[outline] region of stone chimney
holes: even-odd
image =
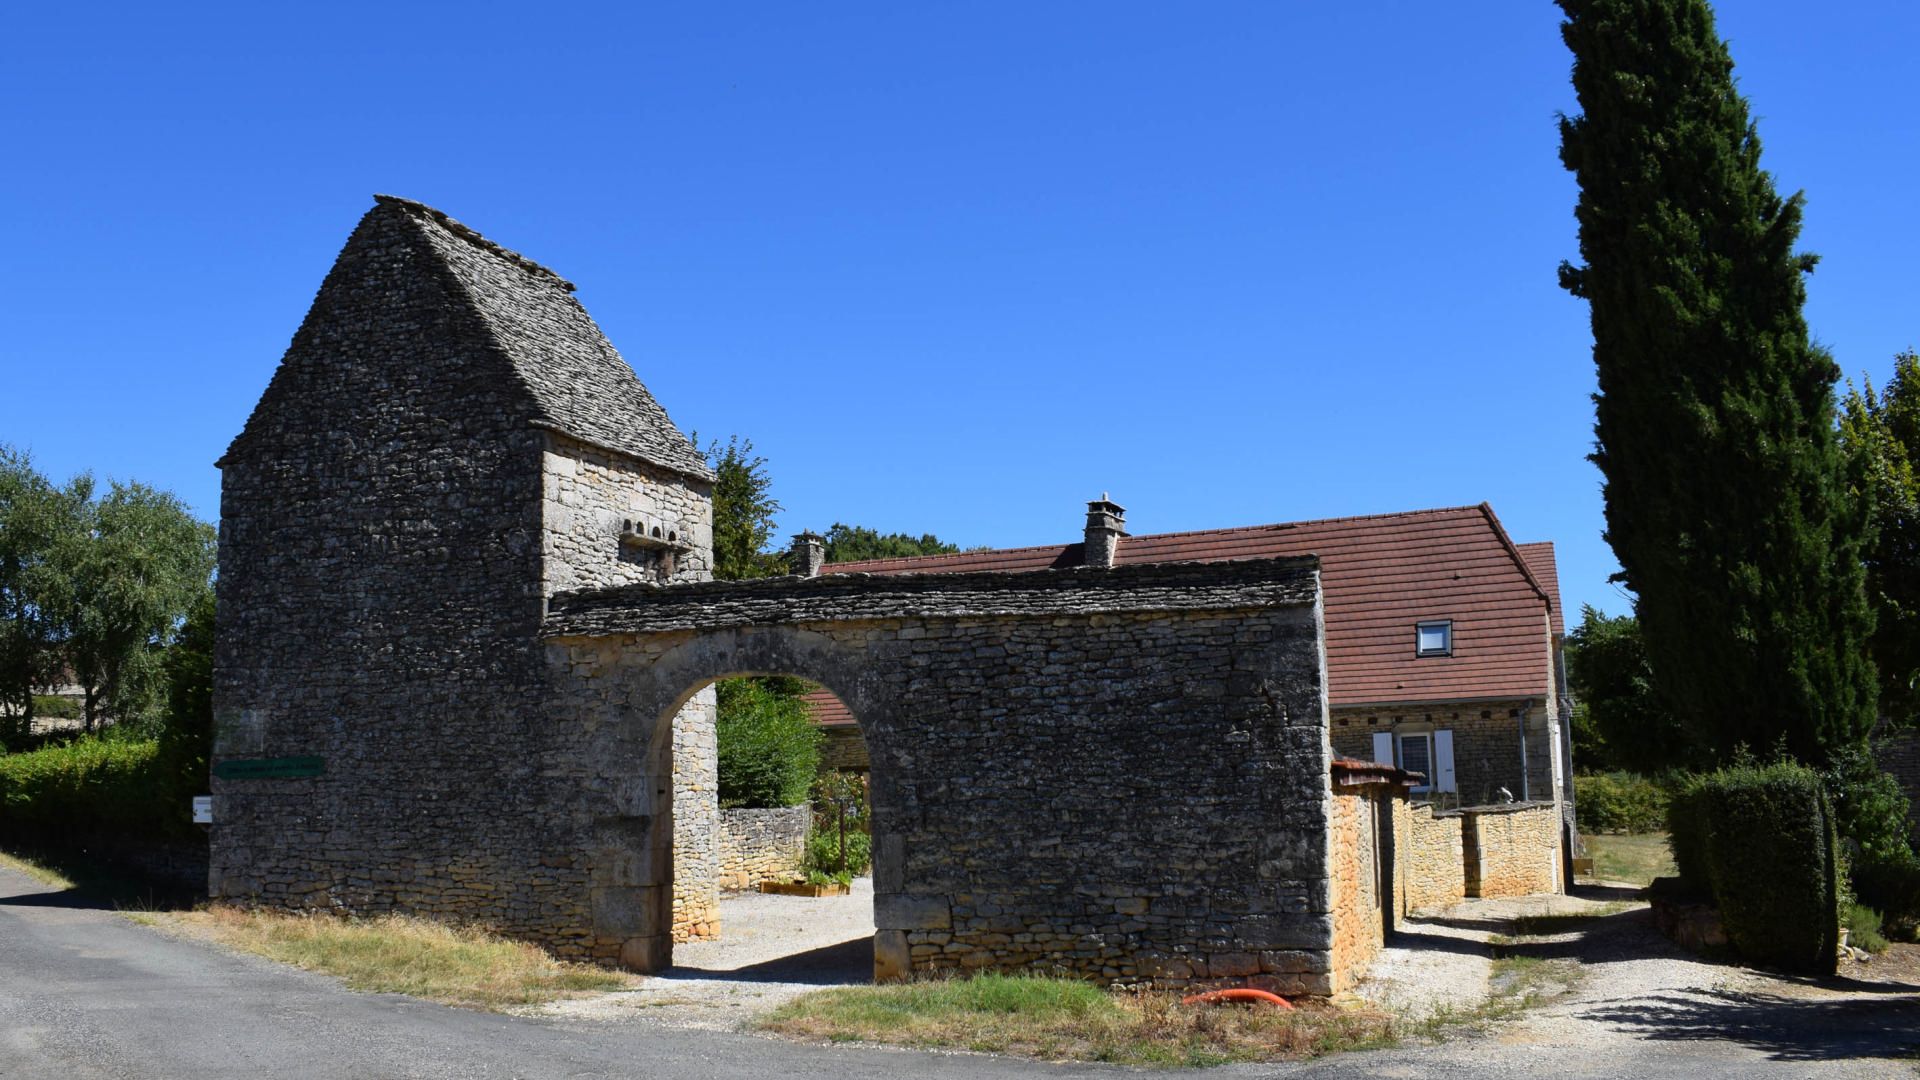
[[[1104,491],[1101,499],[1089,502],[1085,529],[1084,560],[1086,566],[1110,568],[1115,564],[1119,540],[1127,535],[1124,531],[1124,508],[1108,499]]]
[[[793,535],[789,556],[790,572],[805,577],[817,577],[826,563],[825,541],[823,536],[808,531]]]

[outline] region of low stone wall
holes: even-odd
[[[720,811],[718,846],[719,888],[732,891],[757,889],[762,881],[792,877],[798,873],[804,856],[807,837],[812,817],[811,808],[805,804],[792,807],[768,809],[727,809]]]
[[[1465,873],[1461,815],[1457,813],[1436,813],[1430,803],[1403,805],[1396,818],[1397,872],[1401,915],[1451,906],[1465,897]]]
[[[1508,805],[1468,808],[1460,811],[1466,896],[1489,898],[1561,892],[1560,813],[1553,803],[1518,803]]]

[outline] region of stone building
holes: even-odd
[[[1116,507],[1095,506],[1094,559],[971,574],[815,573],[750,582],[711,581],[711,472],[557,275],[417,202],[381,197],[349,238],[255,411],[223,460],[209,887],[213,897],[298,909],[413,913],[486,923],[564,956],[652,971],[670,963],[674,940],[717,931],[718,829],[711,682],[735,674],[791,674],[823,685],[858,719],[872,764],[876,976],[991,967],[1074,971],[1093,979],[1176,985],[1232,978],[1295,993],[1325,993],[1352,980],[1364,944],[1336,945],[1337,912],[1357,909],[1338,877],[1325,654],[1335,650],[1319,559],[1305,553],[1194,561],[1128,558]],[[1375,891],[1365,903],[1391,911],[1397,899]]]

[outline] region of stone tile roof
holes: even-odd
[[[1117,565],[1172,562],[1209,562],[1315,554],[1321,559],[1331,705],[1343,707],[1548,697],[1552,684],[1546,620],[1552,596],[1536,579],[1488,505],[1199,531],[1126,537],[1118,544]],[[917,574],[1036,570],[1079,565],[1081,544],[1069,544],[830,564],[824,573]],[[1448,657],[1416,657],[1415,622],[1452,619],[1455,651]]]
[[[549,269],[495,243],[430,206],[391,196],[375,196],[378,208],[408,214],[467,293],[541,411],[533,422],[585,442],[624,453],[684,474],[711,480],[712,474],[704,458],[672,421],[572,294],[574,286]]]
[[[1517,544],[1516,547],[1536,581],[1548,595],[1551,603],[1551,617],[1552,632],[1557,636],[1565,636],[1564,614],[1558,587],[1557,562],[1553,543],[1548,541]]]

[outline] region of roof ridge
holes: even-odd
[[[1526,581],[1546,604],[1550,614],[1556,606],[1553,598],[1541,584],[1535,576],[1515,542],[1510,537],[1489,503],[1483,500],[1477,507],[1485,516],[1497,536]]]
[[[1149,534],[1128,535],[1123,539],[1132,540],[1156,539],[1235,532],[1248,532],[1389,518],[1401,518],[1476,511],[1476,506],[1466,505],[1368,514],[1349,515],[1238,526],[1232,526]]]
[[[565,292],[575,292],[575,285],[550,268],[487,238],[478,231],[454,219],[444,212],[420,202],[402,197],[375,193],[373,197],[378,204],[400,208],[417,218],[430,221],[442,227],[451,234],[476,247],[495,255],[535,276],[549,279]]]

